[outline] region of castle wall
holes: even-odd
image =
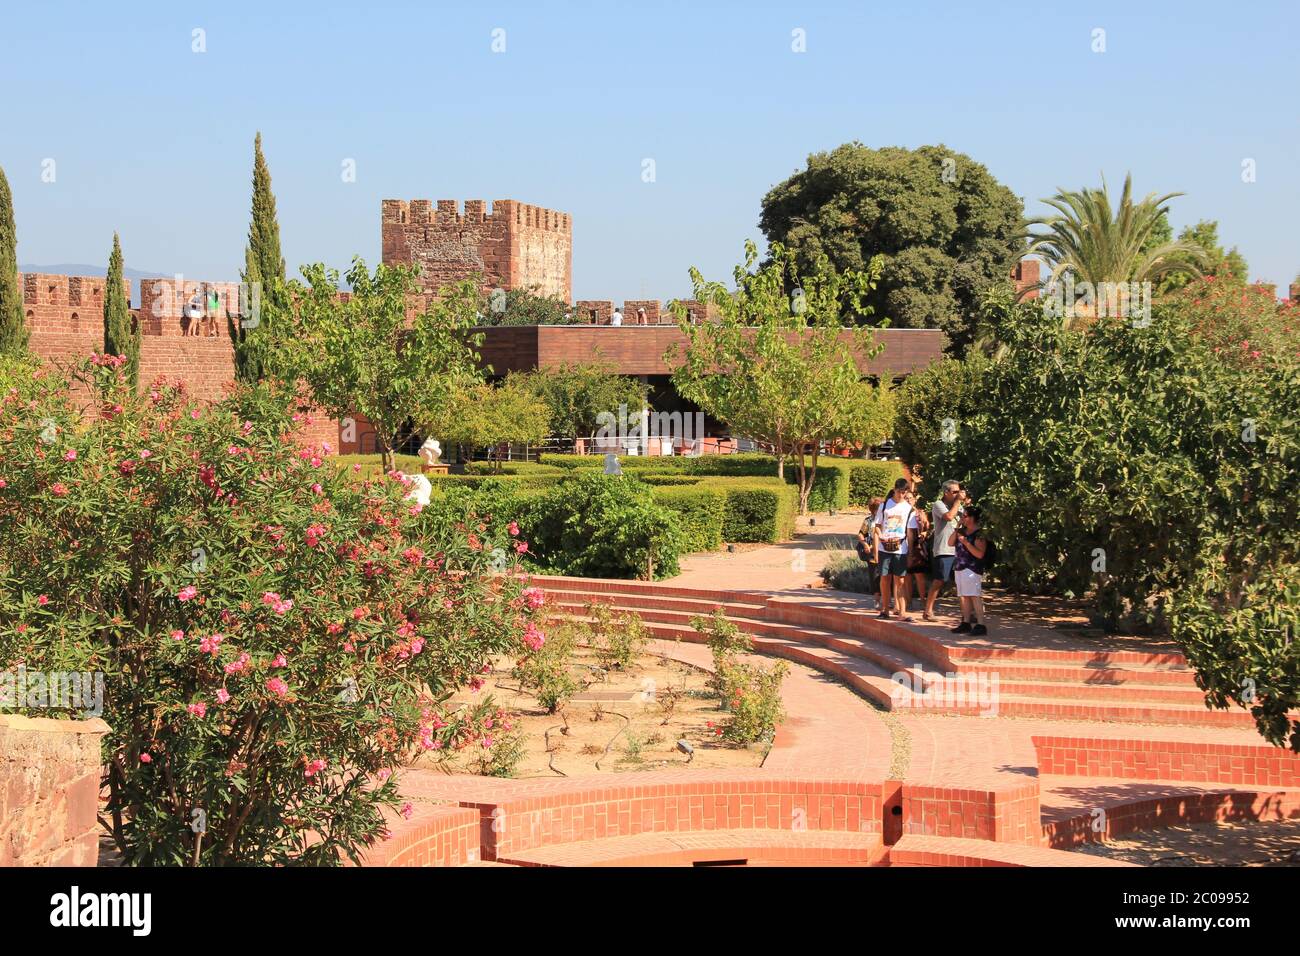
[[[539,293],[571,301],[572,269],[572,222],[567,214],[511,200],[494,200],[490,212],[483,200],[465,200],[463,213],[457,200],[404,200],[384,199],[381,208],[382,260],[385,264],[414,264],[420,266],[422,287],[429,293],[479,272],[483,277],[483,290],[538,287]]]

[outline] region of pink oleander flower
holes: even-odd
[[[283,653],[278,653],[271,663],[271,667],[280,668],[287,666],[287,661]]]
[[[528,543],[521,541],[516,543],[515,548],[516,552],[521,555],[527,553],[528,549]]]
[[[387,781],[392,774],[392,770],[385,768],[378,770],[376,776],[381,783]]]
[[[146,460],[152,457],[152,452],[148,449],[141,449],[138,454],[138,457],[143,460]]]
[[[544,644],[545,640],[545,636],[532,621],[529,621],[526,626],[524,634],[522,639],[525,645],[534,651],[540,650]]]
[[[199,649],[201,653],[208,653],[215,657],[219,653],[219,648],[224,638],[222,634],[214,634],[200,640]]]
[[[227,675],[231,675],[240,673],[247,669],[251,659],[249,653],[242,653],[236,661],[226,664],[224,670]]]
[[[54,495],[59,497],[66,496],[68,492],[67,488],[62,482],[57,482],[51,486],[51,491]]]
[[[118,468],[119,472],[124,475],[132,475],[137,469],[137,465],[132,459],[126,459],[119,463]]]
[[[279,677],[268,679],[265,685],[268,691],[282,698],[288,695],[289,689],[287,683]]]
[[[227,690],[223,687],[218,690],[216,694],[218,701],[222,704],[226,704],[231,698],[231,696]]]
[[[545,597],[544,592],[539,588],[534,586],[524,589],[522,596],[529,609],[537,609],[543,606],[545,602]]]
[[[400,811],[401,815],[408,820],[413,814],[413,807],[411,803],[407,802],[402,807]]]
[[[140,762],[144,764],[148,764],[152,763],[152,756],[146,752],[142,752],[139,757]]]
[[[69,449],[63,454],[63,459],[70,462],[76,460],[77,456],[77,453],[75,449]]]
[[[198,592],[196,586],[192,585],[187,585],[177,593],[178,600],[182,602],[186,602],[197,597]]]
[[[48,595],[42,594],[37,597],[37,602],[39,606],[43,606],[48,605],[49,600]]]
[[[171,639],[174,641],[179,641],[183,639],[185,635],[184,631],[180,629],[174,629],[170,634]]]
[[[422,650],[425,644],[425,640],[418,638],[411,642],[410,649],[410,653],[413,655],[418,655]]]
[[[318,758],[306,764],[305,771],[305,777],[310,778],[327,768],[327,762],[323,759]]]
[[[516,521],[511,521],[508,526],[508,531],[511,536],[517,536],[519,533],[519,527]]]
[[[202,718],[206,716],[206,704],[201,701],[190,704],[187,707],[188,712],[197,717]]]

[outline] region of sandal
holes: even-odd
[[[878,614],[878,619],[883,620],[887,620],[892,619],[892,615],[887,611],[883,611]]]

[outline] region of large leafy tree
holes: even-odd
[[[529,386],[548,406],[551,426],[555,433],[574,440],[594,436],[599,428],[601,413],[617,414],[623,405],[632,413],[646,406],[647,386],[635,378],[619,375],[609,366],[598,363],[565,363],[530,372],[522,376]]]
[[[266,354],[262,344],[271,340],[271,331],[266,324],[285,301],[285,262],[282,254],[275,199],[271,186],[271,177],[262,149],[261,137],[259,131],[255,137],[251,219],[242,280],[248,288],[249,302],[260,302],[260,311],[254,316],[243,316],[241,320],[228,317],[228,331],[235,350],[235,371],[239,381],[256,382],[265,374]]]
[[[487,296],[487,304],[483,310],[483,324],[508,326],[558,324],[573,324],[572,308],[560,298],[543,295],[534,287],[508,289],[501,294],[494,292]]]
[[[455,394],[440,415],[426,425],[444,441],[461,445],[472,449],[487,448],[499,472],[504,461],[499,453],[501,445],[519,442],[539,445],[547,436],[550,426],[550,409],[523,378],[512,374],[499,384],[483,383],[465,389]]]
[[[1201,247],[1205,255],[1196,262],[1189,263],[1196,269],[1225,283],[1240,287],[1248,281],[1249,266],[1244,257],[1235,246],[1226,250],[1219,240],[1217,220],[1200,220],[1194,225],[1185,227],[1179,234],[1179,241],[1188,242]],[[1195,270],[1172,271],[1164,276],[1157,290],[1161,295],[1184,287],[1195,279]]]
[[[1190,310],[1191,289],[1156,305],[1149,326],[1107,317],[1078,330],[1064,327],[1035,305],[990,299],[990,318],[1005,349],[1002,359],[983,368],[978,389],[953,434],[933,441],[925,453],[933,478],[961,478],[984,509],[991,534],[1000,545],[997,575],[1013,587],[1090,595],[1107,625],[1168,627],[1183,646],[1211,705],[1235,701],[1251,708],[1264,737],[1300,749],[1300,735],[1286,714],[1300,704],[1300,543],[1293,530],[1300,521],[1300,425],[1293,398],[1300,390],[1300,362],[1294,351],[1239,349],[1228,357],[1205,330],[1252,321],[1260,306],[1237,291]]]
[[[872,290],[880,270],[880,260],[871,260],[866,271],[836,271],[820,258],[806,275],[801,272],[796,252],[778,243],[771,245],[769,260],[760,266],[754,243],[745,246],[745,262],[734,270],[735,290],[705,278],[692,268],[693,299],[715,306],[717,320],[694,326],[679,301],[671,307],[687,340],[683,351],[671,348],[664,359],[674,366],[673,382],[679,393],[728,425],[733,433],[754,439],[774,450],[780,475],[787,455],[793,457],[797,470],[801,513],[805,512],[823,445],[869,445],[883,438],[884,419],[871,413],[880,393],[863,379],[857,360],[879,354],[870,328],[845,324],[845,315],[870,314],[862,298]]]
[[[123,287],[123,258],[118,235],[115,231],[107,274],[103,315],[104,327],[104,354],[124,356],[127,360],[122,372],[133,389],[138,383],[140,356],[140,333],[129,312],[129,305]]]
[[[339,273],[320,264],[302,267],[307,286],[295,282],[288,287],[291,305],[272,310],[273,348],[269,370],[286,381],[304,380],[315,404],[340,418],[361,415],[374,426],[386,469],[391,467],[395,439],[407,427],[426,432],[431,424],[443,421],[458,392],[482,381],[476,350],[482,339],[470,331],[477,321],[479,294],[476,279],[468,279],[443,289],[425,311],[409,316],[410,304],[419,294],[418,271],[412,267],[379,265],[372,274],[358,257],[346,275],[351,295],[339,295]]]
[[[972,341],[979,294],[988,284],[1005,280],[1024,250],[1023,203],[971,157],[939,145],[909,149],[893,147],[874,150],[856,142],[808,157],[807,167],[771,189],[763,199],[760,225],[769,241],[785,244],[806,274],[822,256],[838,272],[869,270],[871,258],[879,256],[879,279],[862,301],[867,310],[856,319],[878,325],[886,318],[894,327],[943,329],[953,350],[960,354]]]
[[[1197,275],[1207,264],[1205,247],[1188,239],[1159,241],[1169,234],[1168,202],[1182,193],[1149,194],[1139,201],[1133,201],[1131,175],[1127,176],[1117,205],[1113,205],[1105,180],[1100,188],[1086,187],[1077,191],[1059,191],[1057,195],[1042,201],[1056,212],[1030,221],[1030,225],[1044,227],[1033,235],[1030,251],[1043,259],[1049,267],[1041,285],[1048,286],[1070,274],[1075,283],[1112,284],[1149,281],[1155,284],[1174,271]]]
[[[21,289],[19,285],[16,252],[16,230],[11,191],[4,171],[0,167],[0,354],[15,354],[25,352],[28,339],[28,331],[25,324]]]

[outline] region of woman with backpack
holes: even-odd
[[[982,581],[985,570],[992,558],[992,548],[981,528],[982,511],[976,506],[967,506],[962,514],[960,522],[949,537],[949,544],[955,547],[954,576],[961,607],[961,622],[950,630],[954,633],[969,633],[975,636],[987,634],[982,593]]]

